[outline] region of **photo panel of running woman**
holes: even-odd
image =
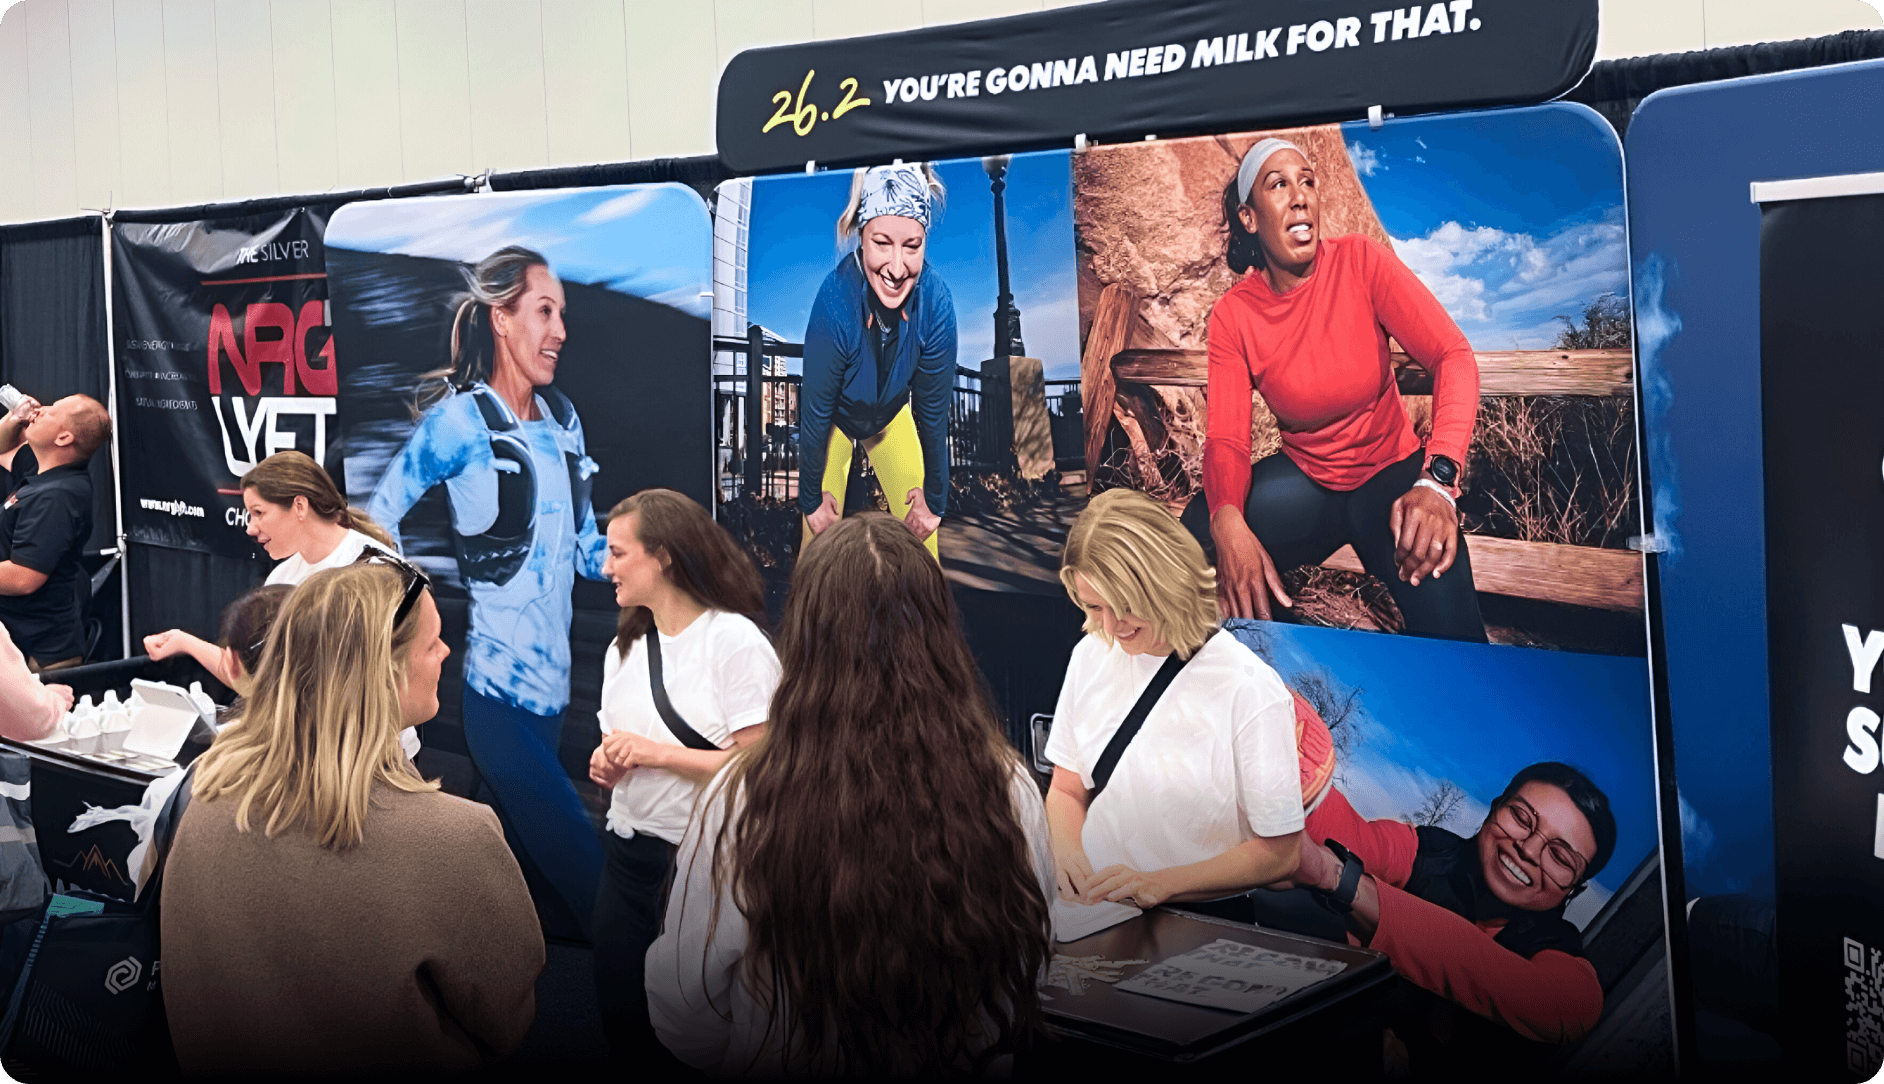
[[[1642,556],[1626,544],[1640,529],[1625,228],[1619,144],[1604,120],[1583,106],[1559,105],[1433,117],[1099,147],[1073,159],[1086,454],[1093,492],[1120,485],[1144,490],[1179,512],[1215,562],[1224,615],[1609,654],[1644,655]]]
[[[1078,370],[1069,153],[1063,151],[728,181],[719,186],[715,225],[724,250],[715,278],[715,386],[722,521],[752,550],[769,577],[781,579],[801,549],[848,512],[875,507],[904,522],[939,560],[951,582],[973,587],[1057,593],[1057,546],[1077,510],[1057,510],[1063,494],[1050,462],[1070,441],[1047,441]],[[764,384],[759,444],[754,446],[746,408],[748,374],[757,368]],[[1038,505],[1051,522],[1046,553],[1027,536]],[[756,364],[737,346],[756,334],[761,345]],[[1034,448],[1023,463],[1016,447]]]
[[[326,238],[338,349],[349,358],[339,400],[345,488],[433,577],[461,681],[447,671],[440,717],[430,724],[420,768],[456,792],[495,804],[552,933],[586,935],[604,859],[597,835],[609,796],[589,778],[588,763],[600,737],[592,724],[616,610],[605,580],[605,540],[597,514],[637,489],[662,484],[704,503],[711,502],[706,368],[710,225],[702,200],[682,185],[654,185],[425,199],[350,206],[335,216]]]

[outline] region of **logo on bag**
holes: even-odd
[[[114,995],[132,987],[137,983],[142,972],[140,961],[134,957],[129,957],[111,966],[105,977],[104,984],[109,993]]]

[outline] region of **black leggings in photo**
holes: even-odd
[[[607,830],[601,833],[604,864],[593,912],[592,939],[598,1005],[603,1028],[613,1053],[636,1058],[635,1065],[645,1067],[672,1063],[670,1067],[685,1068],[664,1051],[650,1023],[645,990],[645,957],[650,946],[659,935],[676,847],[655,836],[641,832],[629,840]]]
[[[1461,535],[1454,564],[1441,576],[1423,578],[1417,588],[1400,579],[1394,555],[1395,541],[1389,526],[1392,506],[1420,478],[1425,452],[1420,451],[1384,468],[1353,491],[1330,490],[1311,479],[1287,455],[1277,452],[1255,463],[1245,507],[1246,520],[1280,572],[1323,562],[1344,544],[1352,545],[1366,571],[1386,586],[1405,620],[1405,633],[1484,643],[1487,638],[1479,607],[1467,548]]]

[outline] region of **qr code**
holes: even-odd
[[[1846,936],[1843,940],[1843,958],[1845,967],[1847,1068],[1861,1080],[1870,1080],[1884,1064],[1884,950],[1868,947]]]

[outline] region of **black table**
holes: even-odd
[[[74,887],[128,901],[133,893],[133,879],[126,864],[137,839],[129,824],[115,820],[74,833],[68,830],[87,805],[107,809],[139,803],[149,783],[168,771],[154,768],[154,759],[140,756],[128,762],[110,755],[119,751],[128,732],[120,731],[47,745],[0,738],[0,751],[25,755],[32,760],[30,810],[42,866],[55,888]],[[69,679],[79,695],[112,689],[127,697],[130,679],[147,675],[153,666],[146,657],[48,673],[49,682]],[[193,734],[177,758],[186,764],[208,746],[202,735]]]
[[[1258,1012],[1243,1014],[1114,989],[1111,984],[1094,981],[1078,996],[1060,987],[1044,988],[1052,999],[1043,1005],[1049,1028],[1061,1041],[1047,1044],[1017,1065],[1017,1075],[1035,1076],[1087,1069],[1116,1080],[1119,1070],[1134,1068],[1167,1072],[1181,1065],[1214,1071],[1244,1068],[1270,1074],[1285,1065],[1299,1065],[1320,1080],[1379,1073],[1386,996],[1397,979],[1383,952],[1166,908],[1159,908],[1074,942],[1054,945],[1057,954],[1148,962],[1123,968],[1124,979],[1170,958],[1222,939],[1312,958],[1346,962],[1345,970]]]

